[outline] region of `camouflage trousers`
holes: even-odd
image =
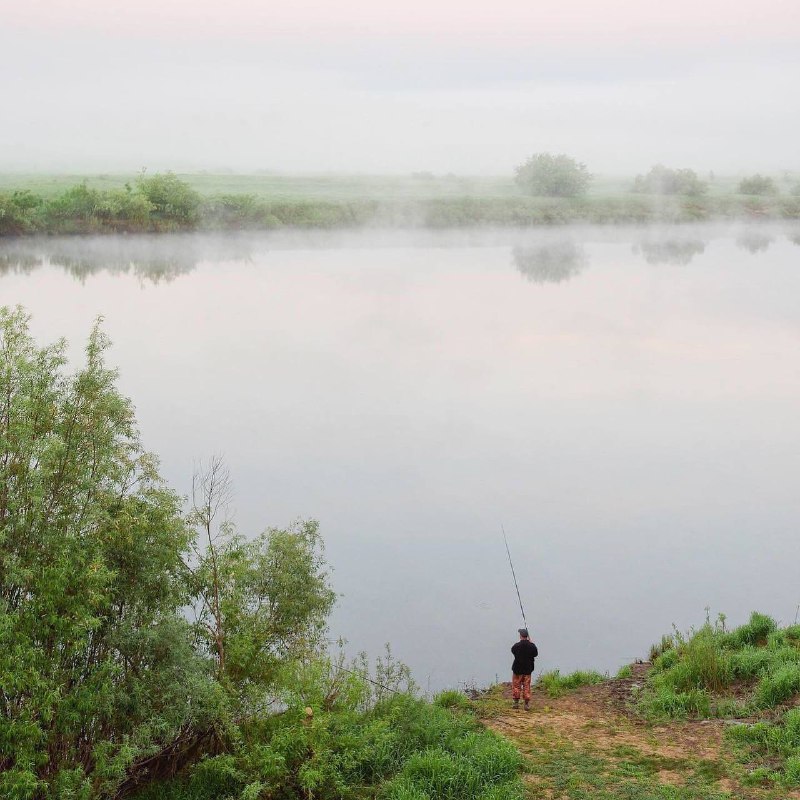
[[[512,672],[512,696],[515,701],[519,701],[521,694],[526,703],[530,701],[531,697],[531,675],[519,675]]]

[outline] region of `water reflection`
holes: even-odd
[[[800,246],[800,227],[782,228],[701,225],[676,228],[650,228],[644,236],[640,229],[613,227],[570,228],[568,236],[558,229],[535,230],[479,229],[468,231],[285,231],[232,234],[186,234],[0,239],[0,275],[28,274],[40,267],[57,266],[80,282],[99,273],[135,276],[141,283],[166,284],[195,270],[200,263],[252,262],[268,251],[345,249],[383,251],[396,248],[511,247],[513,265],[526,280],[536,284],[563,284],[584,272],[599,245],[623,244],[649,264],[686,266],[705,253],[711,241],[727,240],[751,254],[761,254],[785,236],[792,243]]]
[[[519,271],[527,280],[538,284],[566,282],[581,273],[588,264],[588,258],[582,246],[568,240],[543,245],[531,246],[515,246],[512,252],[514,264]]]
[[[756,254],[766,252],[774,241],[773,237],[760,231],[753,231],[745,230],[736,238],[736,245],[752,254]]]
[[[7,274],[28,274],[39,267],[54,266],[63,268],[69,275],[82,282],[88,277],[103,272],[115,275],[132,275],[141,281],[156,284],[167,283],[194,270],[201,261],[250,260],[251,249],[248,243],[233,237],[223,238],[196,236],[75,237],[69,238],[0,241],[0,276]]]
[[[633,245],[633,253],[642,254],[648,264],[657,265],[667,264],[665,265],[687,266],[695,257],[704,253],[706,246],[706,242],[699,239],[681,239],[671,238],[667,239],[644,240]]]

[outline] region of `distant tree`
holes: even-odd
[[[739,194],[764,196],[775,195],[779,192],[774,181],[771,177],[755,174],[740,181],[738,188]]]
[[[796,183],[792,188],[790,192],[792,196],[796,196],[794,197],[800,196],[800,183]]]
[[[650,194],[699,196],[706,193],[707,186],[692,169],[671,169],[660,164],[652,167],[646,175],[637,175],[633,188],[633,192]]]
[[[554,155],[547,153],[537,153],[515,169],[515,182],[529,194],[537,196],[572,197],[585,195],[592,177],[585,164],[578,162],[573,158],[564,154]]]

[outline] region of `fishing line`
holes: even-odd
[[[505,544],[507,554],[517,595],[525,629],[528,627],[523,606],[519,589],[507,539],[503,524],[501,522],[501,528]]]

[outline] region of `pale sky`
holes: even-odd
[[[668,3],[645,3],[640,0],[464,3],[436,0],[265,3],[252,0],[103,2],[96,0],[0,1],[0,171],[61,170],[213,169],[398,173],[417,170],[503,175],[534,151],[568,152],[599,173],[635,173],[657,162],[723,172],[799,169],[800,4],[786,0],[674,0]]]

